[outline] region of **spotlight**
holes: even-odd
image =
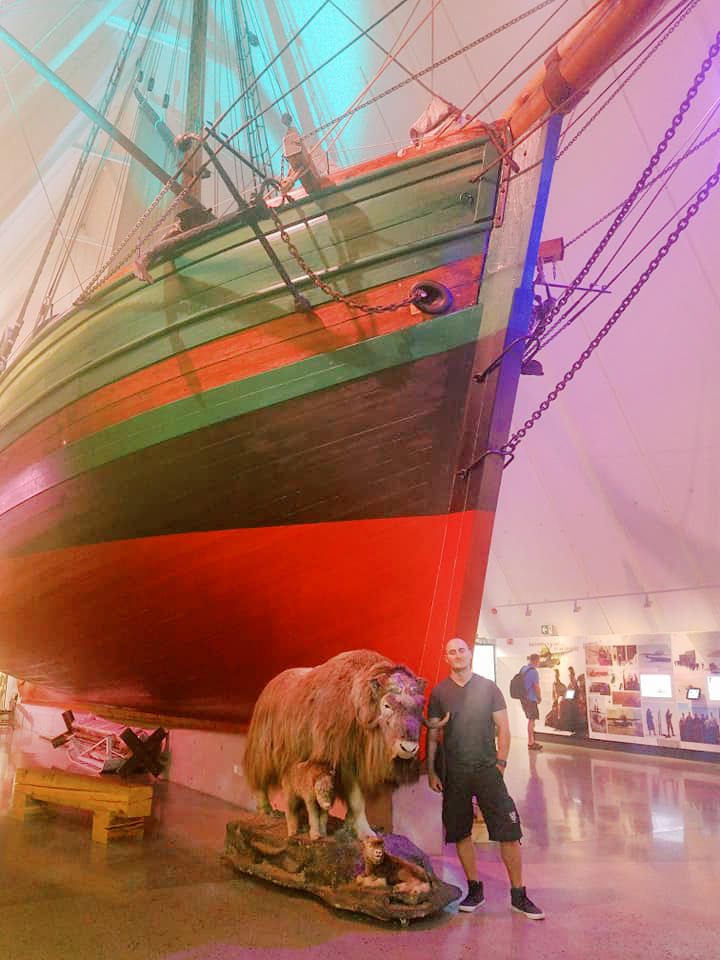
[[[648,608],[652,607],[653,604],[649,597],[650,596],[646,594],[644,602],[644,608]]]
[[[531,616],[532,612],[530,607],[528,606],[530,605],[526,605],[525,616],[527,617]]]
[[[575,600],[574,603],[573,609],[572,613],[578,613],[580,612],[582,608],[579,604],[577,600]]]

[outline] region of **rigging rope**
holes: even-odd
[[[506,468],[514,458],[514,452],[520,442],[569,383],[609,332],[634,299],[668,253],[711,192],[720,183],[720,162],[715,170],[698,193],[694,202],[689,205],[685,213],[667,239],[616,310],[561,380],[524,424],[498,452],[508,458],[504,464]]]
[[[197,151],[201,149],[209,133],[204,132],[195,147],[189,150],[175,175],[165,184],[155,199],[100,269],[87,284],[77,302],[82,302],[104,282],[105,276],[112,265],[116,271],[133,257],[132,251],[118,261],[119,254],[148,219],[170,187],[177,182]],[[334,54],[290,88],[285,95],[279,97],[260,112],[262,116],[291,94],[383,22],[408,0],[400,0],[390,10],[342,47]],[[275,63],[312,21],[331,0],[325,0],[248,87],[214,122],[210,130],[215,130],[247,93]],[[544,0],[540,4],[502,25],[453,54],[439,61],[436,66],[446,63],[475,46],[558,0]],[[145,239],[150,239],[169,218],[187,194],[210,161],[205,161],[197,175],[175,198]],[[251,121],[247,121],[224,139],[232,140],[248,126]],[[413,78],[409,79],[387,91],[384,96],[411,82]],[[215,157],[223,148],[222,144],[214,152]],[[422,76],[429,68],[420,72]]]
[[[156,208],[162,198],[178,181],[212,133],[287,49],[330,1],[325,0],[294,36],[290,38],[276,56],[226,110],[198,138],[196,144],[187,151],[185,158],[174,175],[163,186],[158,195],[104,264],[103,268],[93,276],[76,302],[83,302],[104,282],[104,278],[111,266],[117,270],[132,258],[132,251],[120,260],[116,258]],[[384,21],[408,0],[399,0],[394,6],[288,90],[287,97]],[[151,238],[167,220],[198,180],[212,160],[208,159],[201,164],[197,173],[174,198],[173,202],[163,214],[146,239]],[[224,139],[228,141],[232,140],[249,126],[252,120],[248,120]],[[279,97],[260,112],[261,116],[273,109],[284,97]],[[220,146],[208,153],[216,157],[226,146],[221,141]]]
[[[537,12],[559,0],[542,0],[542,2],[507,22],[480,37],[456,51],[437,61],[384,91],[367,101],[329,121],[310,132],[310,136],[317,135],[335,124],[339,121],[376,103],[380,100],[396,92],[415,80],[431,72],[434,68],[442,66],[456,58],[465,54],[472,49],[499,34]]]
[[[535,332],[542,346],[543,333],[551,326],[551,322],[559,313],[575,292],[577,287],[585,278],[625,219],[640,193],[645,189],[652,173],[675,134],[706,76],[718,51],[717,42],[711,46],[709,58],[704,60],[700,72],[696,76],[671,124],[632,191],[626,199],[612,224],[586,263],[553,306],[549,310],[543,321],[543,330]],[[538,352],[536,348],[531,356]]]
[[[527,361],[533,358],[540,348],[539,334],[549,326],[551,321],[574,293],[585,274],[583,274],[567,287],[564,295],[543,314],[541,331],[536,329],[533,335],[525,338],[528,342],[523,360]],[[538,121],[527,130],[525,134],[488,164],[474,177],[472,182],[478,181],[495,166],[511,155],[513,151],[539,129],[547,123],[548,117]],[[671,11],[637,38],[627,49],[625,54],[641,43],[654,31],[668,19],[676,15],[678,11],[688,6],[688,0],[682,0]],[[503,351],[501,355],[495,358],[482,374],[478,375],[479,380],[483,380],[489,371],[495,368],[507,351]],[[538,162],[527,167],[512,176],[511,180],[523,176],[538,166]],[[699,0],[691,0],[691,7]],[[685,19],[682,12],[680,18]],[[600,253],[596,250],[596,257]],[[673,27],[667,32],[672,32]],[[626,69],[631,68],[631,63]]]
[[[487,450],[460,473],[465,477],[489,455],[494,453],[506,457],[503,467],[507,467],[513,460],[517,446],[566,387],[610,331],[666,256],[720,180],[720,163],[709,177],[672,232],[616,310],[548,396],[500,450]],[[681,124],[720,49],[720,32],[718,32],[709,52],[665,134],[655,151],[634,189],[626,200],[612,225],[586,264],[558,301],[564,305],[585,276],[620,225]]]
[[[528,72],[530,68],[543,61],[557,49],[558,38],[556,39],[537,56],[522,70],[512,78],[512,80],[496,93],[490,101],[482,108],[486,109],[492,105]],[[561,6],[548,17],[516,52],[471,99],[463,110],[467,109],[489,85],[532,41],[562,9],[569,0],[563,0]],[[578,18],[570,29],[574,29],[580,22],[586,18],[587,13]],[[477,111],[470,119],[475,120],[481,111]]]
[[[602,288],[606,290],[618,280],[647,249],[668,226],[672,220],[678,213],[677,208],[663,223],[643,245],[607,282]],[[594,295],[588,303],[581,307],[582,297],[573,313],[563,316],[567,318],[564,323],[549,336],[543,339],[542,346],[546,346],[555,339],[593,305],[601,294],[602,290]],[[680,207],[687,206],[691,201],[692,196],[697,193],[697,187],[690,196]],[[531,338],[538,344],[538,351],[540,348],[540,343],[538,337]],[[537,349],[531,355],[536,356]],[[597,280],[594,284],[597,288]]]
[[[652,185],[660,183],[656,193],[610,258],[590,286],[597,290],[601,279],[641,224],[679,166],[679,162],[670,164],[643,188],[643,194]],[[542,338],[536,336],[537,347],[533,352],[533,356],[555,339],[597,300],[598,293],[586,304],[582,306],[583,301],[588,297],[585,292],[576,303],[573,312],[555,316],[552,324],[543,323]],[[658,235],[666,228],[677,213],[677,208],[655,232],[652,236],[634,256],[602,286],[607,290],[623,274]],[[719,97],[711,114],[715,113],[720,105]],[[687,150],[684,156],[688,156],[692,150]],[[688,198],[681,207],[690,202]],[[720,128],[714,132],[720,132]],[[705,122],[709,122],[709,117]]]
[[[679,157],[669,164],[645,185],[644,190],[649,189],[680,166],[686,160],[720,134],[720,126],[705,138],[687,150]],[[621,202],[563,245],[566,249],[581,239],[605,221],[623,207]]]
[[[683,0],[651,29],[656,29],[681,6],[685,5],[685,9],[680,13],[660,37],[648,44],[645,53],[641,52],[620,74],[618,78],[613,79],[585,108],[578,116],[573,119],[564,132],[564,137],[612,87],[617,87],[566,145],[559,150],[556,159],[561,158],[622,90],[627,84],[666,41],[698,4],[701,0],[693,0],[688,4]],[[631,71],[621,83],[617,81],[629,70]],[[651,31],[647,31],[633,46],[640,42]]]
[[[420,21],[395,53],[386,50],[386,59],[370,81],[366,83],[365,87],[356,98],[349,110],[351,111],[390,65],[391,61],[397,63],[397,56],[421,28],[430,16],[434,14],[435,9],[442,0],[434,0],[430,12]],[[349,122],[353,114],[346,111],[329,130],[329,135],[323,138],[327,150],[331,149]],[[401,33],[406,29],[410,20],[419,6],[420,0],[417,0],[416,4],[403,27]],[[423,87],[433,95],[433,91],[423,84]],[[341,126],[343,117],[347,119],[345,125]],[[315,152],[320,146],[320,141],[316,148],[311,153]],[[411,79],[416,79],[411,73]]]

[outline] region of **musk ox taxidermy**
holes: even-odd
[[[325,765],[334,771],[337,795],[344,799],[348,808],[347,823],[359,837],[374,835],[365,815],[365,796],[385,785],[396,786],[417,780],[419,773],[419,745],[422,723],[433,723],[422,718],[424,682],[407,669],[370,650],[359,650],[342,653],[314,668],[292,668],[281,673],[267,684],[256,702],[247,737],[244,767],[249,786],[255,791],[260,811],[271,813],[267,790],[277,787],[295,764],[305,762]]]
[[[304,812],[307,816],[310,840],[314,840],[327,835],[327,827],[328,813],[335,799],[335,773],[328,765],[309,761],[302,761],[292,765],[282,776],[281,785],[286,801],[286,820],[289,837],[300,833],[300,819]]]

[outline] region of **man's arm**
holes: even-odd
[[[539,681],[539,674],[535,668],[535,677],[537,678],[533,686],[536,697],[537,703],[540,703],[542,699]]]
[[[438,792],[442,792],[442,784],[440,779],[435,772],[435,761],[440,735],[440,729],[428,729],[427,744],[427,756],[428,784],[433,791]]]
[[[504,767],[509,753],[510,745],[510,732],[507,708],[493,712],[493,717],[497,730],[497,749],[498,769],[504,773]]]

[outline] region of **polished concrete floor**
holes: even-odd
[[[436,917],[413,923],[406,929],[336,911],[315,900],[234,873],[221,857],[225,827],[238,808],[188,789],[167,783],[158,785],[154,814],[143,841],[124,840],[105,848],[90,842],[89,814],[68,811],[49,821],[19,823],[7,816],[14,767],[35,760],[40,747],[27,732],[0,733],[0,957],[5,960],[314,960],[418,957],[429,960],[469,958],[602,958],[606,960],[691,960],[720,957],[720,769],[719,764],[630,756],[560,744],[530,757],[522,741],[514,741],[506,777],[524,821],[524,861],[528,892],[545,911],[548,919],[537,923],[510,912],[506,879],[492,843],[478,843],[477,854],[486,888],[486,904],[473,914],[458,913],[455,905]],[[406,834],[431,856],[437,872],[450,883],[463,884],[453,849],[442,845],[437,799],[423,781],[394,795],[395,832]]]

